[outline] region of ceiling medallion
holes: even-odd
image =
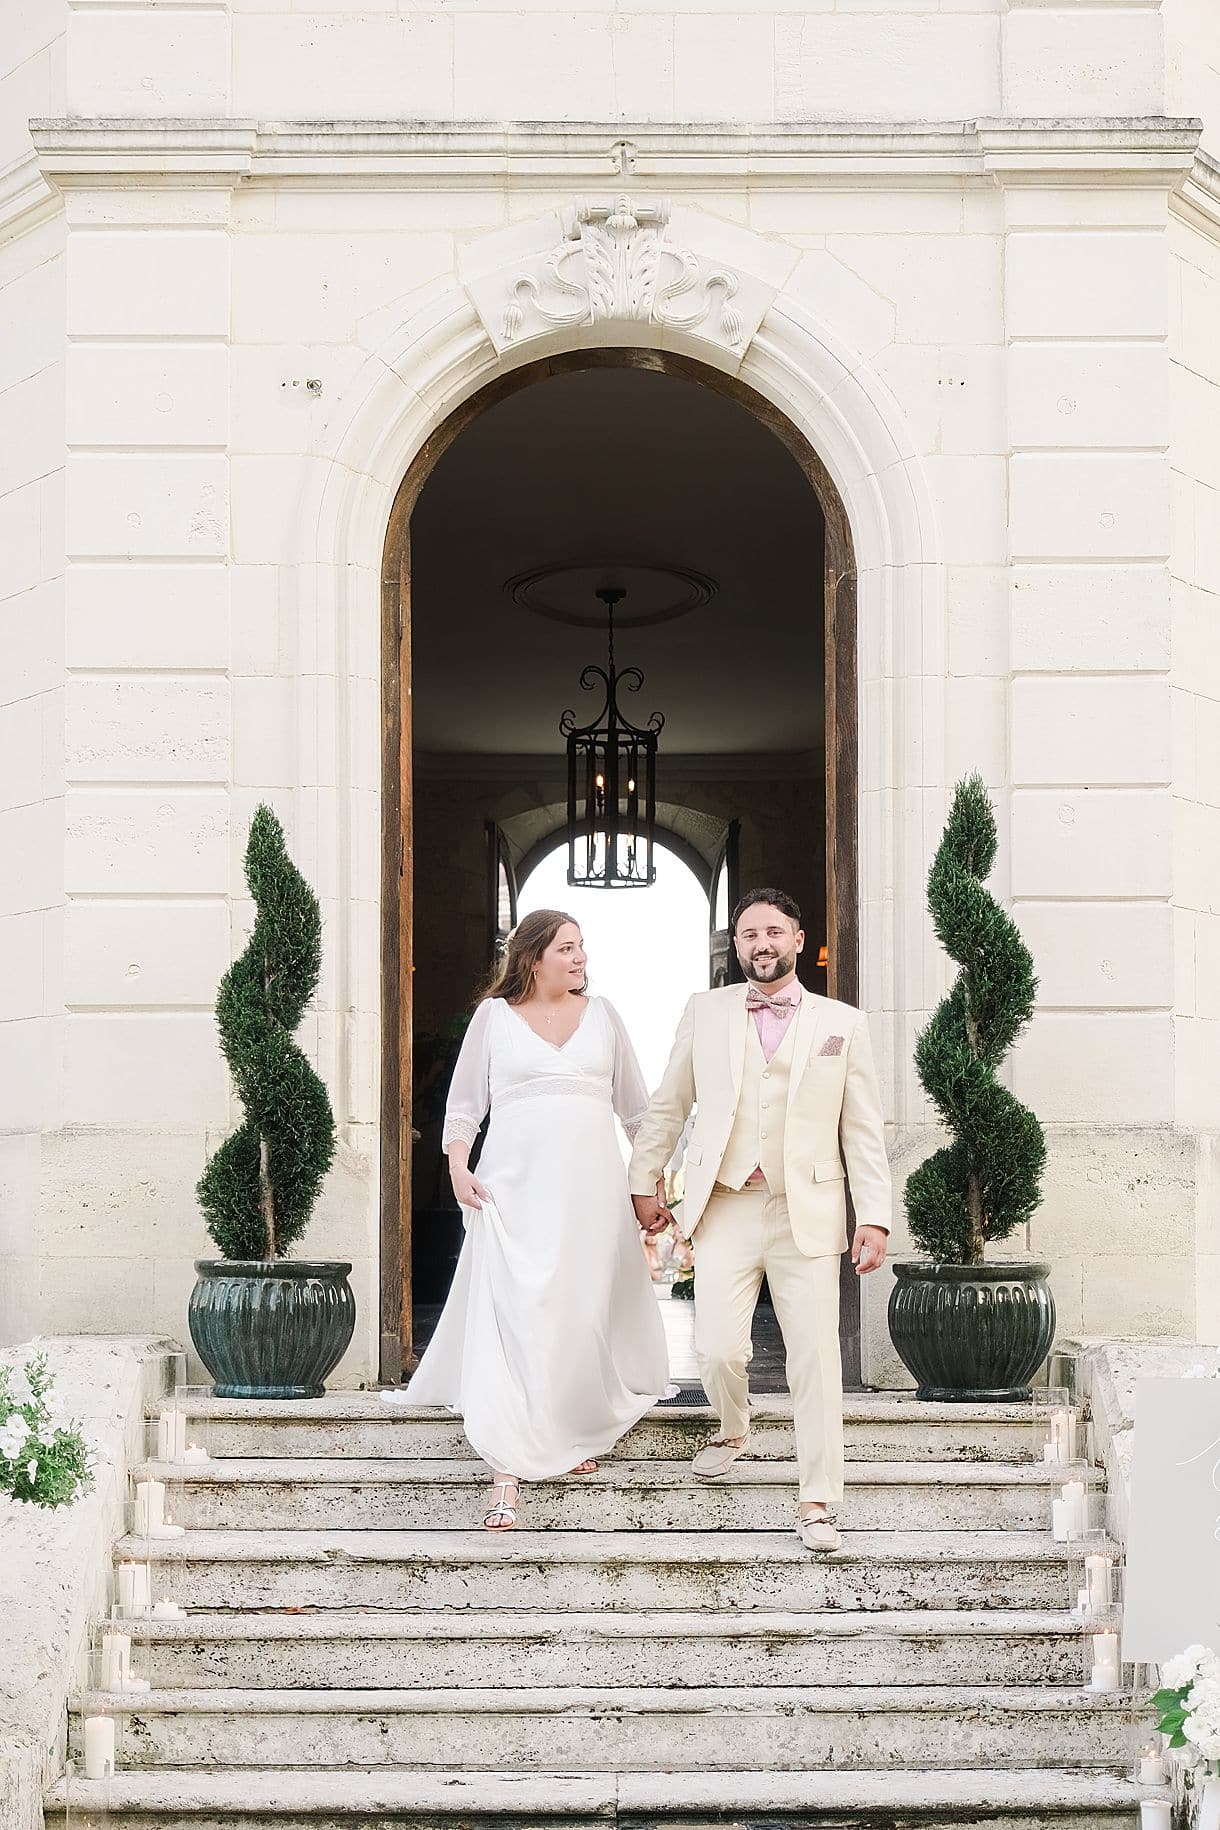
[[[544,565],[508,578],[503,588],[516,604],[538,616],[570,626],[585,628],[600,626],[604,591],[615,591],[617,599],[630,592],[633,612],[616,616],[619,629],[655,626],[676,620],[705,607],[718,592],[715,580],[690,568],[670,564]]]

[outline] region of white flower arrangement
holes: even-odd
[[[92,1484],[92,1455],[79,1429],[58,1410],[45,1354],[37,1353],[23,1366],[0,1367],[0,1493],[15,1500],[51,1508],[73,1504]]]
[[[1195,1763],[1220,1764],[1220,1658],[1209,1648],[1197,1643],[1166,1662],[1161,1672],[1162,1686],[1152,1699],[1152,1706],[1158,1713],[1158,1728],[1168,1738],[1171,1749],[1189,1749]]]

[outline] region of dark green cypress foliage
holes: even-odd
[[[975,774],[960,783],[928,878],[928,901],[936,934],[960,969],[953,987],[917,1039],[915,1058],[920,1080],[954,1138],[908,1177],[904,1200],[914,1241],[936,1261],[963,1264],[981,1264],[986,1243],[1003,1240],[1028,1220],[1039,1204],[1047,1145],[1038,1119],[996,1080],[996,1068],[1032,1016],[1037,986],[1032,959],[1014,923],[983,886],[996,855],[996,825],[982,778]]]
[[[258,913],[248,946],[223,977],[215,1006],[222,1048],[246,1114],[245,1121],[212,1156],[196,1190],[212,1237],[225,1259],[266,1260],[284,1255],[304,1231],[334,1153],[334,1117],[325,1086],[292,1038],[317,987],[321,962],[321,916],[317,898],[286,854],[282,826],[266,804],[259,806],[251,823],[245,861],[246,879]]]

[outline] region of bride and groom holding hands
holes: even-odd
[[[667,1390],[668,1368],[663,1327],[639,1239],[676,1223],[692,1243],[696,1275],[695,1347],[704,1387],[721,1426],[692,1463],[698,1478],[721,1478],[749,1447],[748,1378],[752,1317],[764,1273],[784,1340],[800,1476],[795,1529],[808,1550],[840,1548],[832,1512],[843,1491],[842,1375],[838,1333],[839,1267],[847,1242],[846,1187],[849,1183],[857,1222],[850,1252],[859,1274],[884,1263],[892,1193],[867,1022],[859,1009],[803,990],[795,972],[804,941],[798,904],[782,890],[761,887],[744,895],[732,917],[733,940],[747,983],[694,994],[685,1008],[661,1084],[650,1100],[624,1023],[606,999],[589,995],[580,928],[561,911],[539,910],[523,919],[466,1033],[449,1094],[442,1140],[467,1231],[453,1286],[428,1349],[399,1403],[446,1406],[461,1414],[468,1442],[494,1472],[487,1530],[514,1527],[522,1482],[586,1473]],[[666,1208],[664,1175],[694,1110],[679,1215]],[[618,1116],[634,1148],[624,1175],[614,1117]],[[474,1172],[470,1151],[489,1112],[492,1119]]]

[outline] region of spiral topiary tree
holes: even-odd
[[[222,1048],[247,1117],[211,1158],[196,1190],[211,1236],[226,1260],[268,1260],[283,1256],[304,1231],[334,1153],[334,1118],[326,1088],[292,1037],[318,984],[321,960],[321,916],[317,898],[287,855],[282,826],[266,804],[258,807],[250,826],[244,872],[258,914],[248,946],[223,977],[215,1006]]]
[[[1037,985],[1032,958],[1013,922],[984,887],[996,855],[996,824],[983,780],[976,774],[960,782],[928,879],[928,903],[937,937],[961,969],[952,988],[917,1039],[915,1058],[920,1080],[954,1139],[913,1171],[906,1184],[905,1203],[913,1240],[936,1261],[965,1265],[982,1264],[987,1243],[1003,1240],[1029,1219],[1039,1202],[1047,1146],[1039,1120],[998,1081],[995,1071],[1032,1016]]]

